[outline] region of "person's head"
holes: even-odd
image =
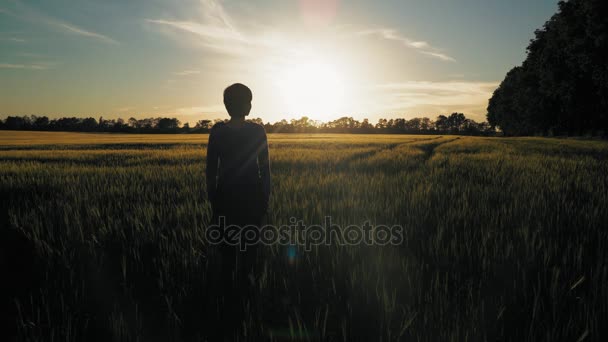
[[[231,85],[225,89],[223,94],[224,102],[226,109],[231,117],[237,118],[241,118],[248,115],[251,109],[252,93],[250,89],[246,86],[240,83],[236,83]]]

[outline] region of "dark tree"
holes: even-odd
[[[195,129],[202,129],[207,130],[211,129],[212,125],[213,124],[211,120],[200,120],[196,122]]]
[[[32,129],[37,130],[47,130],[50,122],[49,118],[46,116],[43,116],[39,117],[32,117]]]
[[[345,116],[329,122],[322,122],[303,117],[289,121],[283,120],[273,123],[264,123],[259,117],[249,120],[263,125],[267,132],[274,133],[381,133],[408,134],[443,134],[450,133],[474,135],[489,134],[495,133],[488,123],[479,123],[467,118],[463,113],[454,113],[447,117],[441,114],[435,122],[426,117],[407,120],[403,118],[379,119],[377,124],[373,125],[366,119],[359,121],[351,117]],[[208,133],[212,126],[225,119],[206,120],[199,120],[193,129],[187,122],[181,128],[179,119],[166,117],[137,119],[132,117],[126,122],[121,118],[108,120],[102,117],[97,121],[91,117],[87,118],[67,117],[49,120],[46,116],[38,117],[33,115],[20,117],[10,116],[4,120],[0,120],[0,129],[11,130],[33,130],[99,132],[146,133]]]
[[[608,62],[608,2],[604,0],[571,0],[559,2],[559,11],[540,29],[535,32],[535,37],[530,43],[527,49],[527,57],[521,66],[511,70],[489,101],[488,110],[488,121],[491,125],[499,128],[507,135],[552,134],[565,134],[572,135],[608,133]]]
[[[467,119],[465,115],[461,113],[452,113],[447,119],[447,125],[450,132],[454,133],[458,133],[463,130],[464,126],[465,122],[466,124]]]
[[[156,124],[156,128],[160,129],[162,131],[176,130],[179,128],[180,122],[180,121],[175,118],[159,118]]]
[[[436,130],[442,132],[447,132],[449,129],[449,123],[448,118],[444,115],[439,115],[436,119],[435,124]]]

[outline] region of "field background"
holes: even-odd
[[[350,224],[401,224],[407,232],[403,246],[321,246],[308,253],[300,250],[292,261],[283,247],[266,248],[257,285],[263,316],[243,321],[249,335],[260,333],[275,340],[374,341],[409,340],[431,341],[462,340],[600,340],[607,337],[605,323],[608,318],[608,143],[603,141],[533,138],[494,138],[450,136],[270,134],[269,139],[273,186],[268,221],[280,226],[294,216],[308,224],[322,224],[325,216],[344,227]],[[99,341],[202,340],[209,326],[213,297],[209,292],[204,233],[211,211],[205,197],[204,161],[207,135],[130,135],[0,131],[0,179],[3,273],[14,275],[1,281],[6,298],[3,323],[10,335],[22,340]]]

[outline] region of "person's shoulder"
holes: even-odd
[[[264,127],[256,122],[248,120],[246,120],[245,123],[245,125],[249,126],[251,128],[255,128]]]
[[[264,126],[261,124],[254,122],[250,121],[246,121],[246,123],[250,129],[260,132],[264,132],[265,130]]]
[[[210,139],[218,139],[225,134],[224,130],[225,132],[226,123],[221,121],[214,124],[209,131]]]
[[[226,123],[223,121],[219,121],[212,126],[211,131],[216,131],[221,129],[226,126]]]

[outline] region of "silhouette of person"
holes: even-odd
[[[207,166],[206,170],[208,198],[212,205],[214,217],[225,216],[227,224],[247,225],[248,224],[259,225],[267,209],[270,191],[270,174],[266,133],[263,126],[252,122],[245,121],[245,116],[249,115],[251,109],[252,93],[250,89],[243,84],[235,83],[224,90],[224,104],[231,118],[228,122],[220,122],[214,125],[210,133],[207,151]]]
[[[235,225],[241,229],[247,226],[260,226],[268,207],[270,191],[270,173],[267,137],[263,126],[245,120],[251,109],[252,91],[243,84],[237,83],[226,88],[223,95],[225,107],[231,118],[226,122],[219,122],[213,126],[210,133],[207,151],[206,175],[208,199],[212,205],[213,215],[212,222],[221,228]],[[220,277],[213,285],[222,287],[216,292],[220,295],[218,306],[218,317],[225,336],[237,329],[245,316],[243,308],[255,306],[255,294],[253,288],[258,249],[256,245],[248,245],[246,251],[239,250],[239,245],[231,245],[225,241],[216,247],[218,261],[214,263],[221,268],[215,275]]]

